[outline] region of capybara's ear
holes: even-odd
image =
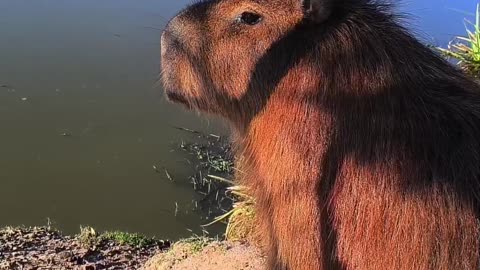
[[[304,11],[305,19],[314,23],[321,23],[327,20],[330,16],[332,12],[336,0],[300,0]]]

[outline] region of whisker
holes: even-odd
[[[143,26],[144,29],[148,29],[152,30],[163,31],[163,29],[155,27],[149,26]]]

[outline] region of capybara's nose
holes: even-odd
[[[172,47],[173,39],[174,41],[175,37],[174,31],[175,27],[172,27],[172,24],[173,20],[170,22],[169,22],[162,33],[161,38],[161,55],[164,56],[167,54],[167,50]]]
[[[182,31],[181,30],[182,26],[178,15],[172,19],[167,25],[162,33],[161,38],[161,50],[162,56],[166,55],[168,50],[174,48],[182,43],[180,39]]]

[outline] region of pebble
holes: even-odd
[[[94,265],[87,265],[83,266],[82,270],[96,270],[96,266]]]

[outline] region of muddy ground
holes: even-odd
[[[32,228],[8,228],[0,229],[0,270],[20,270],[29,269],[42,270],[51,269],[58,270],[69,269],[82,270],[113,269],[174,270],[248,270],[263,269],[264,258],[257,249],[245,243],[233,243],[200,237],[194,237],[171,244],[170,242],[144,238],[128,234],[104,234],[98,235],[94,232],[88,235],[84,232],[75,236],[66,236],[55,230],[45,227],[36,227]]]
[[[33,228],[5,228],[0,230],[0,269],[18,270],[29,269],[36,269],[40,270],[47,269],[86,269],[90,270],[103,269],[138,269],[142,267],[146,261],[156,254],[170,247],[170,243],[162,241],[153,241],[147,244],[136,246],[132,246],[128,244],[122,244],[115,240],[101,239],[95,243],[86,243],[78,236],[64,236],[60,232],[44,227],[35,227]]]

